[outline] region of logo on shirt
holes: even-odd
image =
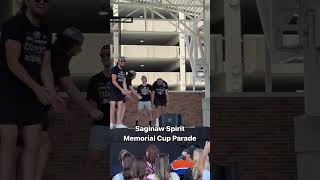
[[[118,82],[124,82],[125,76],[125,72],[123,71],[119,71],[117,75]]]
[[[44,58],[44,53],[46,49],[47,43],[48,45],[48,40],[41,39],[42,34],[38,31],[33,31],[35,32],[30,32],[26,33],[24,48],[24,60],[27,62],[39,64],[42,64],[43,56]]]
[[[98,89],[99,98],[101,102],[101,104],[107,104],[109,103],[110,95],[110,89],[111,83],[109,82],[105,83],[99,83],[98,86],[97,91]]]
[[[34,33],[33,31],[33,35],[34,39],[41,39],[41,33],[39,31],[35,31]]]
[[[144,95],[145,96],[150,94],[150,89],[148,87],[145,87],[141,88],[141,95]]]

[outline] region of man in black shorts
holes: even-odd
[[[69,64],[72,58],[77,55],[82,51],[81,47],[84,41],[84,37],[78,28],[70,27],[65,29],[62,33],[57,33],[57,38],[52,47],[51,54],[51,64],[56,85],[62,90],[67,92],[71,99],[78,105],[87,112],[92,119],[98,120],[103,118],[103,112],[98,109],[98,108],[91,105],[82,94],[75,84],[71,76],[71,73],[69,69]],[[49,151],[50,151],[50,142],[48,132],[48,121],[42,124],[41,147],[39,154],[39,159],[37,171],[37,176],[36,180],[41,180],[45,169]]]
[[[27,180],[35,180],[35,172],[38,158],[38,154],[40,139],[41,123],[48,118],[47,108],[56,101],[63,101],[56,94],[54,87],[52,71],[50,64],[51,34],[48,28],[44,25],[42,20],[46,13],[48,8],[48,0],[24,0],[22,11],[5,22],[2,27],[0,46],[0,81],[3,85],[0,90],[0,139],[0,180],[12,180],[16,167],[16,146],[18,131],[21,132],[24,143],[21,160],[22,166],[22,179]]]
[[[142,119],[143,115],[143,110],[147,110],[147,112],[149,119],[148,118],[150,126],[151,125],[152,119],[152,110],[151,95],[153,90],[151,85],[147,83],[147,78],[146,76],[142,76],[141,78],[142,84],[138,86],[137,92],[142,98],[141,100],[140,98],[138,105],[137,122]],[[138,123],[135,124],[138,125]]]
[[[111,69],[111,80],[112,82],[110,96],[110,129],[119,128],[127,128],[127,127],[123,125],[122,120],[123,122],[122,112],[123,114],[123,103],[125,96],[129,93],[127,88],[126,79],[126,73],[124,69],[126,61],[124,57],[120,57],[117,62],[117,65]]]
[[[160,78],[159,78],[153,83],[153,87],[152,85],[154,91],[153,94],[154,97],[153,104],[156,108],[156,126],[160,125],[159,124],[159,117],[161,112],[162,114],[169,102],[168,86],[167,82]]]
[[[87,92],[87,99],[93,107],[96,107],[104,113],[105,118],[93,122],[93,126],[90,131],[90,134],[88,146],[88,154],[85,168],[86,170],[86,180],[97,179],[94,178],[96,167],[97,162],[103,160],[108,151],[109,141],[108,136],[109,138],[109,132],[108,134],[109,128],[110,108],[110,102],[109,104],[110,96],[110,89],[111,85],[110,74],[110,45],[106,45],[101,48],[100,55],[101,61],[104,67],[103,71],[97,74],[90,79]]]

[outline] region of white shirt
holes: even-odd
[[[173,180],[180,180],[180,178],[176,173],[172,172],[171,171],[170,175],[172,179]],[[147,177],[148,178],[152,180],[158,180],[155,175],[156,174],[152,174]]]
[[[113,180],[123,180],[124,179],[122,173],[119,173],[113,177]]]
[[[209,171],[205,169],[203,172],[202,176],[202,180],[210,180],[210,171]]]

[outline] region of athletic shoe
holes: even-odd
[[[117,127],[112,123],[110,123],[110,129],[115,129]]]
[[[159,127],[159,118],[156,118],[155,127]]]
[[[128,128],[128,127],[122,124],[118,124],[117,123],[116,128]]]

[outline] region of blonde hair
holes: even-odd
[[[172,178],[170,174],[170,170],[169,161],[168,155],[164,153],[161,153],[156,159],[156,170],[155,175],[157,180],[172,180]]]
[[[194,150],[193,155],[194,165],[192,169],[192,173],[193,177],[194,180],[201,180],[202,178],[201,174],[198,169],[199,161],[200,158],[203,152],[203,149],[198,148]],[[207,156],[205,160],[205,169],[210,170],[210,166],[209,157]]]

